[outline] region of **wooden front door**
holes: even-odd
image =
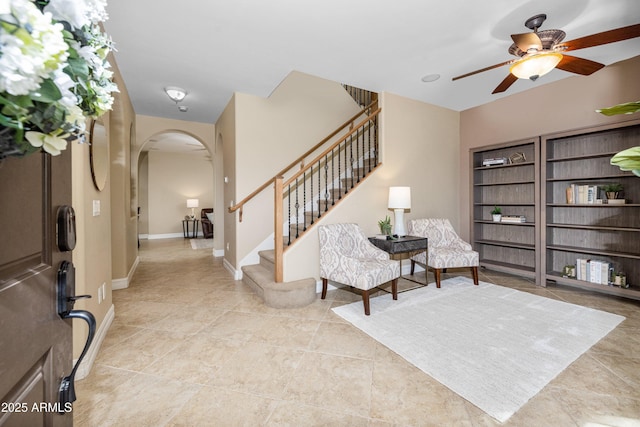
[[[70,147],[59,156],[37,153],[21,158],[6,158],[0,162],[0,403],[0,426],[72,426],[71,404],[59,404],[59,390],[61,379],[70,373],[72,366],[72,320],[63,320],[58,314],[56,284],[58,268],[64,260],[71,261],[71,252],[58,250],[56,236],[56,218],[58,206],[71,205],[71,155]]]

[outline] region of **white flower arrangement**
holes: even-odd
[[[107,19],[106,0],[1,0],[0,5],[0,159],[11,155],[20,156],[42,149],[52,155],[57,155],[66,148],[68,140],[84,141],[86,117],[96,118],[111,109],[113,101],[112,92],[119,91],[112,79],[113,75],[106,57],[113,48],[112,40],[101,30],[100,23]]]

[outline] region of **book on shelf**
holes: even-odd
[[[611,263],[604,261],[579,258],[576,261],[576,279],[596,284],[606,285],[610,285],[610,277],[612,269]]]
[[[502,215],[501,219],[501,223],[502,222],[523,223],[526,222],[526,217],[523,215]]]
[[[508,164],[509,160],[505,157],[500,157],[502,158],[492,158],[484,159],[482,163],[483,166],[488,166],[503,165]]]
[[[607,202],[607,204],[616,204],[614,205],[626,204],[626,199],[609,199],[605,202]]]
[[[571,184],[566,189],[566,204],[602,204],[602,200],[599,196],[600,194],[600,190],[599,186],[595,185]]]

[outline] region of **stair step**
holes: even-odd
[[[265,250],[257,252],[260,258],[259,266],[260,265],[266,269],[271,272],[272,278],[275,271],[275,250]]]
[[[256,294],[262,298],[267,306],[274,308],[298,308],[306,306],[312,303],[316,298],[316,281],[312,278],[304,279],[283,283],[275,283],[273,272],[261,264],[242,266],[243,278],[243,282],[253,289]]]

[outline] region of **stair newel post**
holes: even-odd
[[[274,239],[275,265],[274,280],[277,284],[283,282],[283,245],[284,247],[283,233],[283,176],[279,176],[275,178],[274,185]]]

